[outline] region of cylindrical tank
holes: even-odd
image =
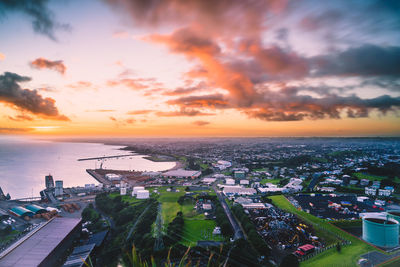
[[[386,218],[375,216],[368,217],[367,216],[363,218],[363,239],[368,242],[379,247],[389,248],[391,247],[395,247],[399,245],[399,222],[391,218]]]
[[[389,217],[390,218],[391,218],[399,222],[400,224],[400,210],[391,210],[387,212],[387,213]]]

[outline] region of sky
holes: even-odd
[[[0,134],[17,135],[84,136],[322,136],[400,136],[400,2],[395,0],[339,0],[335,1],[301,0],[164,0],[115,0],[91,1],[65,0],[61,1],[31,0],[10,1],[0,0]]]

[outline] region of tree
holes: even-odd
[[[336,245],[336,248],[338,252],[341,252],[341,245],[339,241]]]
[[[278,266],[283,267],[297,267],[299,266],[299,262],[297,257],[296,256],[292,254],[288,254],[288,255],[284,257],[280,265]]]

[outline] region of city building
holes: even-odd
[[[234,174],[234,178],[239,179],[244,179],[246,177],[246,173],[243,171],[235,171]]]
[[[240,180],[240,185],[249,185],[249,180],[248,180],[242,179],[244,180]]]
[[[375,196],[376,194],[376,190],[377,192],[376,188],[365,187],[365,193],[366,195],[370,195]]]
[[[383,189],[379,189],[378,191],[378,195],[381,196],[389,196],[393,193],[392,192],[391,190]]]
[[[226,178],[228,179],[225,179],[225,184],[228,185],[235,185],[235,180],[230,178]]]

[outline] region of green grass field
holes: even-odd
[[[166,191],[168,187],[161,187],[156,190],[160,193],[157,197],[162,206],[161,215],[162,213],[163,223],[165,227],[176,217],[177,212],[181,211],[183,214],[185,222],[184,224],[183,235],[181,242],[183,245],[190,246],[195,246],[199,240],[204,240],[219,241],[224,239],[220,236],[213,236],[212,232],[216,225],[215,221],[205,219],[205,214],[199,214],[194,208],[194,203],[189,202],[182,205],[178,204],[177,201],[179,197],[185,195],[184,187],[173,187],[179,190],[179,192],[168,192]],[[211,195],[215,195],[214,190],[203,190],[199,191],[191,191],[197,193],[205,192]]]
[[[263,179],[260,181],[260,185],[261,184],[265,185],[267,183],[271,183],[277,185],[280,181],[282,179]]]
[[[121,196],[122,200],[122,201],[127,202],[131,204],[135,204],[143,201],[142,199],[138,199],[135,197],[130,196],[132,195],[123,195],[125,196]],[[118,192],[114,192],[109,194],[110,198],[112,198],[112,199],[118,196],[120,196],[120,193]]]
[[[354,176],[359,179],[366,179],[371,181],[380,180],[378,181],[383,180],[387,178],[386,176],[380,176],[372,175],[364,173],[359,172],[357,173],[353,173]]]
[[[216,225],[215,221],[211,220],[193,220],[185,219],[184,227],[183,231],[183,235],[181,243],[186,246],[194,246],[198,243],[196,242],[202,240],[215,241],[222,241],[224,240],[222,236],[213,235],[212,232]]]
[[[370,251],[376,250],[375,248],[367,244],[355,237],[328,223],[327,221],[316,217],[303,211],[296,209],[284,196],[281,195],[277,196],[271,196],[274,205],[282,209],[297,215],[305,221],[313,226],[316,231],[318,236],[324,239],[329,244],[335,244],[338,240],[332,233],[340,236],[352,242],[352,244],[347,246],[342,247],[341,252],[337,252],[336,249],[330,249],[308,260],[301,263],[301,266],[310,266],[314,267],[325,266],[323,267],[332,266],[357,266],[357,261],[361,255]]]

